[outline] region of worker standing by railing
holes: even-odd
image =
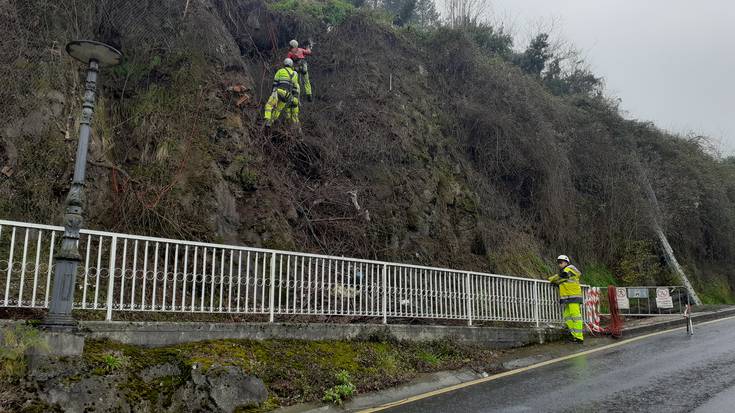
[[[557,259],[559,270],[559,274],[549,277],[548,281],[559,285],[560,302],[563,306],[563,314],[564,320],[571,334],[571,340],[576,343],[583,343],[583,322],[581,310],[581,305],[583,301],[580,281],[581,273],[575,266],[571,265],[569,257],[565,255],[560,255]]]

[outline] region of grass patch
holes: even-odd
[[[703,304],[735,304],[735,298],[731,289],[728,283],[725,279],[719,277],[714,279],[709,280],[705,283],[701,283],[702,287],[697,292]]]
[[[34,347],[45,349],[45,344],[38,330],[32,327],[20,324],[6,327],[2,329],[2,341],[0,347],[0,381],[15,382],[24,376],[27,368],[27,363],[26,354],[28,350]]]
[[[129,361],[128,357],[125,356],[118,352],[108,353],[102,355],[100,360],[99,365],[94,371],[94,373],[99,375],[110,374],[118,370],[120,370],[127,365]]]
[[[594,263],[585,267],[582,276],[582,283],[597,287],[606,287],[609,285],[617,285],[618,283],[613,274],[611,269],[603,264],[598,263]]]
[[[556,273],[557,269],[553,266],[554,262],[547,262],[537,253],[529,249],[519,249],[518,251],[494,253],[490,253],[488,256],[491,263],[495,268],[498,273],[515,275],[520,276],[535,276],[544,279]]]
[[[418,354],[418,358],[422,361],[431,366],[439,364],[440,360],[440,357],[434,354],[429,352],[424,351]]]

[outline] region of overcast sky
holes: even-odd
[[[548,21],[556,20],[555,32],[575,44],[583,53],[595,73],[604,77],[608,93],[620,98],[627,118],[650,120],[662,128],[685,134],[692,131],[710,136],[721,141],[721,148],[726,155],[735,155],[735,0],[493,0],[493,18],[507,22],[520,40],[541,20]]]

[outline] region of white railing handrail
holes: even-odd
[[[403,263],[175,239],[83,229],[78,243],[82,259],[78,271],[74,307],[83,310],[107,310],[106,319],[111,320],[113,311],[129,311],[268,314],[270,322],[280,315],[358,316],[382,317],[384,323],[390,318],[465,319],[470,326],[473,321],[502,321],[532,323],[561,323],[558,288],[547,280]],[[6,267],[2,267],[0,305],[4,307],[48,307],[55,245],[60,243],[64,227],[0,219],[0,241],[2,254],[7,254]]]
[[[269,253],[335,260],[410,268],[434,271],[449,272],[501,278],[531,282],[550,283],[546,280],[524,277],[455,269],[385,261],[338,256],[272,249],[235,245],[182,240],[112,232],[85,229],[81,229],[79,234],[122,238],[143,241],[165,243],[211,248],[256,252]],[[64,231],[64,227],[30,223],[0,219],[0,227],[5,225],[53,231]]]
[[[632,289],[641,288],[639,289],[646,288],[685,288],[685,286],[681,285],[659,285],[657,286],[615,286],[613,287],[620,288]],[[605,287],[596,287],[599,288],[607,288],[607,286],[603,286]]]

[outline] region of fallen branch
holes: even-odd
[[[130,181],[136,183],[140,183],[140,182],[131,177],[126,171],[117,166],[110,163],[96,162],[97,161],[88,160],[87,163],[94,166],[105,168],[109,169],[114,170],[122,174],[126,178]]]

